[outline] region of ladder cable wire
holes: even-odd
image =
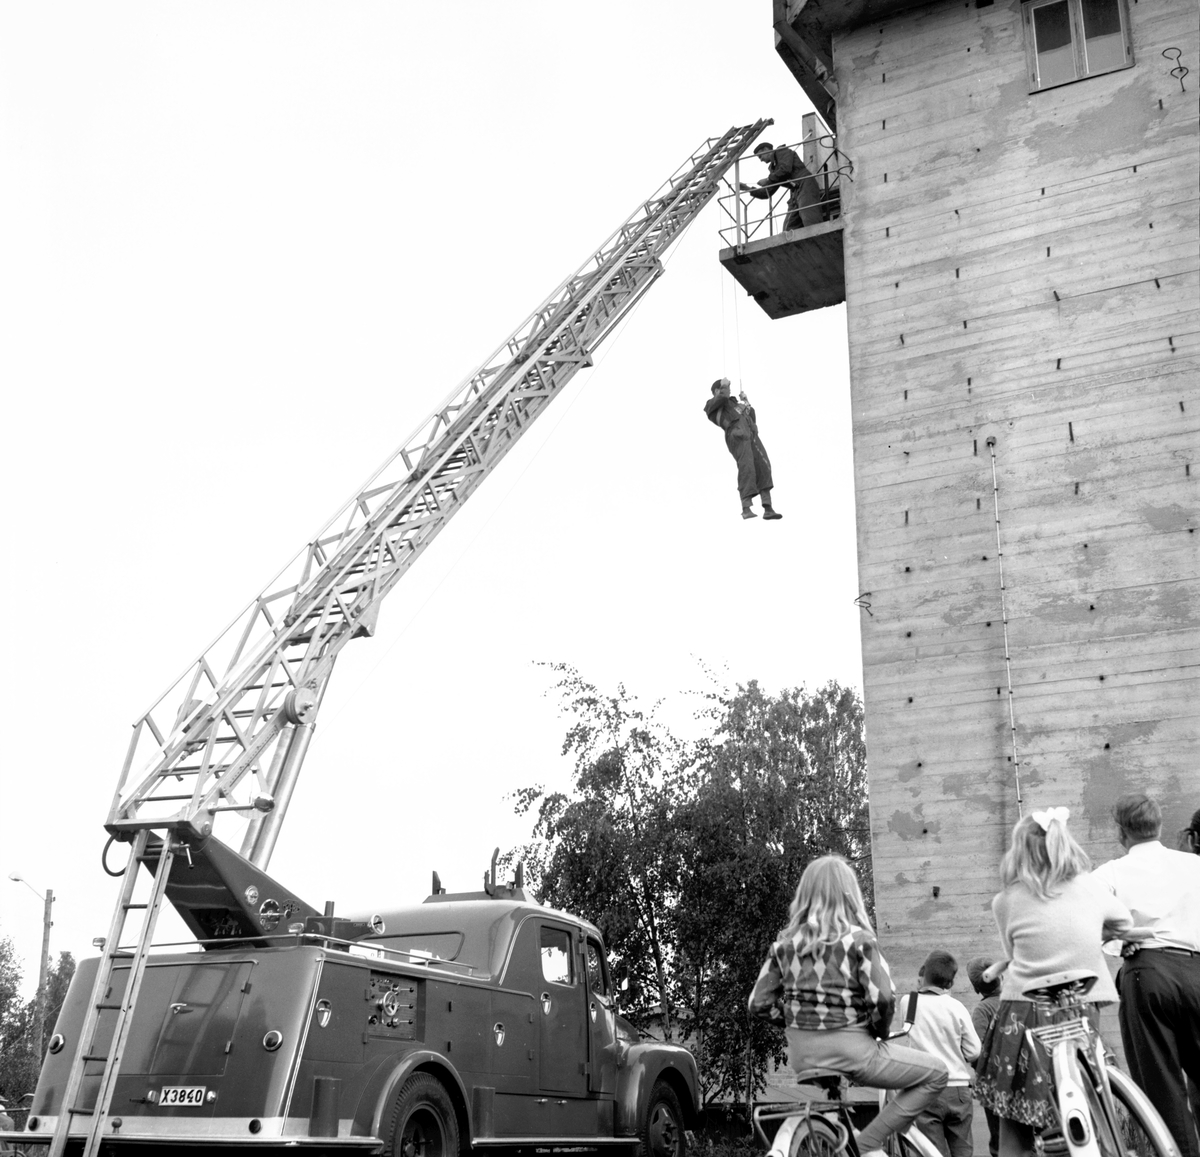
[[[1011,748],[1018,818],[1023,817],[1023,799],[1014,705],[1014,696],[1009,629],[998,492],[996,437],[988,437],[987,442],[990,453],[993,487],[994,512],[1003,641]]]

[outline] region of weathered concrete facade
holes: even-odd
[[[1067,804],[1075,833],[1098,861],[1116,853],[1108,811],[1117,794],[1142,788],[1162,800],[1170,839],[1200,801],[1200,385],[1196,19],[1191,0],[1128,0],[1133,66],[1031,94],[1021,1],[866,4],[825,2],[776,8],[780,51],[808,91],[835,93],[838,145],[854,164],[854,182],[842,193],[855,462],[864,673],[879,928],[898,972],[908,979],[930,947],[947,946],[962,958],[996,947],[990,909],[999,861],[1018,813],[1004,636],[1007,616],[1015,742],[1025,807]],[[1162,51],[1172,46],[1193,69],[1185,93]],[[1002,603],[990,438],[994,444],[1004,584]]]

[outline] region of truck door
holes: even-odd
[[[616,1088],[617,1053],[615,1019],[611,986],[607,971],[604,949],[598,941],[589,936],[585,945],[585,961],[587,988],[589,1031],[590,1036],[588,1084],[589,1091],[614,1095]]]
[[[540,1086],[543,1093],[554,1093],[571,1097],[584,1097],[587,1092],[586,1060],[589,1044],[587,1032],[586,986],[580,972],[574,941],[576,931],[566,926],[542,921],[539,938],[541,974],[539,979],[538,1010],[540,1021]]]

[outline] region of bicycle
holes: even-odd
[[[845,1073],[837,1070],[815,1067],[796,1072],[797,1084],[819,1087],[827,1095],[823,1098],[809,1098],[800,1112],[793,1109],[773,1110],[768,1106],[760,1106],[752,1112],[754,1132],[768,1152],[768,1157],[861,1157],[847,1102],[843,1094],[853,1083]],[[906,1133],[907,1153],[889,1144],[893,1157],[941,1157],[938,1148],[914,1124]],[[903,1024],[886,1035],[889,1040],[907,1036],[913,1027],[917,998],[913,993],[906,1001]],[[780,1121],[773,1140],[767,1138],[762,1122]],[[886,1094],[885,1090],[877,1089],[879,1108],[883,1109]]]
[[[797,1072],[797,1084],[820,1087],[827,1095],[823,1098],[815,1097],[806,1101],[802,1109],[774,1109],[770,1106],[758,1106],[752,1113],[754,1133],[771,1157],[861,1157],[844,1091],[852,1084],[843,1072],[829,1069],[814,1068]],[[938,1148],[913,1125],[905,1133],[900,1157],[940,1157]],[[775,1121],[780,1122],[773,1139],[769,1139],[763,1125]],[[884,1091],[879,1089],[880,1108],[883,1104]],[[889,1035],[903,1036],[903,1031]]]
[[[1116,1066],[1086,1013],[1084,998],[1097,981],[1097,974],[1089,970],[1070,970],[1053,975],[1021,994],[1038,1008],[1047,1023],[1025,1030],[1028,1048],[1042,1050],[1050,1063],[1060,1125],[1035,1133],[1035,1151],[1040,1155],[1068,1154],[1074,1157],[1179,1157],[1179,1150],[1164,1122],[1140,1088]],[[987,980],[997,978],[1009,964],[1003,960],[983,974]]]

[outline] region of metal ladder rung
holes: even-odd
[[[122,904],[122,908],[126,911],[139,910],[144,910],[149,907],[147,903],[135,903],[131,902]]]
[[[73,1107],[67,1110],[70,1115],[81,1115],[92,1116],[95,1112],[94,1108],[80,1107]]]

